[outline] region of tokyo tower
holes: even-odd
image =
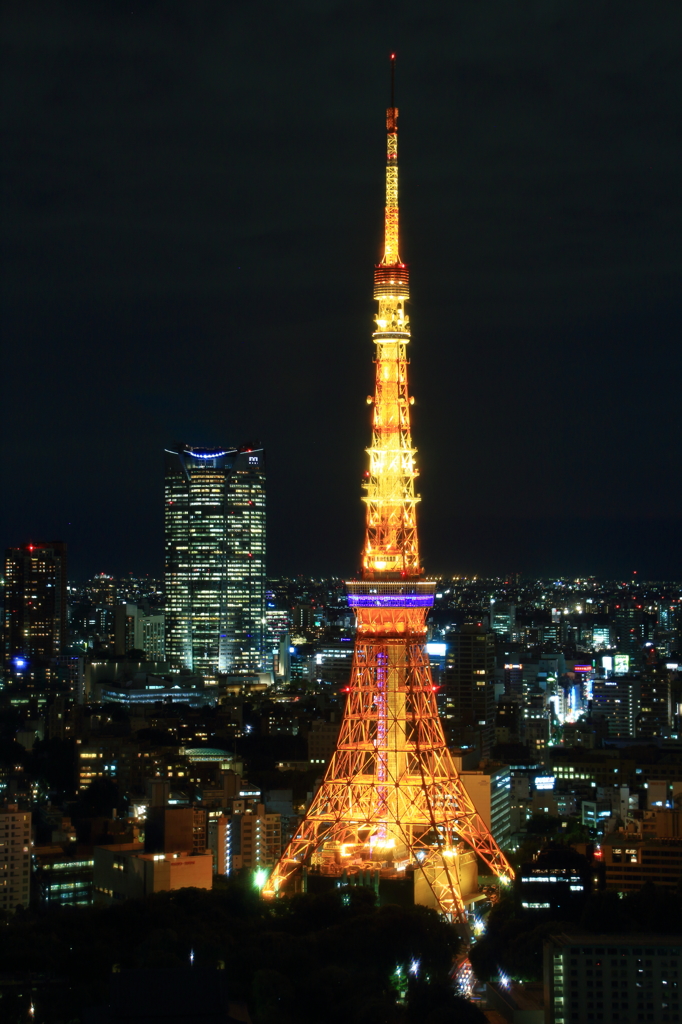
[[[511,879],[513,871],[464,788],[444,739],[426,647],[426,616],[434,601],[435,583],[421,580],[416,519],[415,454],[411,436],[406,352],[411,330],[404,306],[409,297],[409,271],[399,254],[398,157],[398,111],[394,103],[395,54],[391,56],[391,105],[387,111],[386,203],[384,256],[374,270],[374,296],[378,303],[374,337],[376,373],[372,436],[365,482],[366,526],[361,579],[347,582],[348,602],[356,614],[357,629],[351,678],[337,746],[308,812],[262,891],[266,897],[300,888],[303,872],[313,871],[343,879],[362,872],[396,879],[413,874],[415,902],[431,906],[454,919],[460,919],[478,894],[479,858],[493,877]]]

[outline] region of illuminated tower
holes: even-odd
[[[366,530],[361,579],[347,582],[348,600],[358,619],[352,674],[338,743],[321,786],[305,818],[263,890],[266,896],[299,887],[305,870],[341,877],[370,870],[395,879],[414,872],[414,899],[459,919],[478,892],[478,857],[487,865],[486,873],[511,879],[512,869],[467,795],[445,743],[425,644],[427,611],[434,599],[435,584],[421,580],[416,521],[415,452],[411,439],[406,349],[411,334],[404,304],[409,296],[409,273],[399,254],[397,118],[393,97],[388,112],[384,259],[375,267],[374,295],[379,303],[374,334],[376,373],[372,438],[366,482]],[[391,58],[392,86],[395,57]]]

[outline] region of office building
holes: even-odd
[[[473,803],[476,810],[490,831],[498,845],[503,846],[511,834],[511,769],[506,765],[484,762],[478,770],[459,770],[462,782]]]
[[[619,652],[628,655],[630,666],[637,669],[641,666],[643,646],[654,626],[655,618],[644,610],[641,603],[633,599],[627,599],[617,602],[611,611],[612,639],[616,642]]]
[[[165,617],[163,612],[147,612],[136,604],[124,603],[116,606],[114,616],[114,654],[123,656],[132,650],[143,651],[147,661],[160,662],[165,660]]]
[[[20,905],[28,909],[30,894],[30,881],[31,863],[30,859],[31,839],[31,812],[19,811],[17,804],[9,804],[0,810],[0,911],[12,912]]]
[[[592,710],[595,716],[603,716],[607,724],[610,735],[622,737],[634,737],[640,706],[641,683],[639,678],[624,675],[613,679],[594,679],[592,686]]]
[[[184,807],[150,806],[146,816],[144,852],[155,854],[171,854],[186,851],[203,854],[207,848],[206,823],[206,809],[196,807]]]
[[[7,667],[23,668],[26,663],[51,661],[59,655],[66,640],[66,545],[61,542],[40,542],[7,548],[5,560],[5,663]]]
[[[105,846],[95,846],[94,851],[94,900],[108,906],[124,899],[140,899],[155,892],[173,890],[189,887],[207,889],[213,888],[212,852],[194,853],[187,851],[164,854],[141,853],[139,843]]]
[[[289,674],[290,618],[288,611],[272,608],[267,608],[265,614],[264,667],[268,670],[272,670],[275,675],[287,679]]]
[[[650,839],[635,834],[620,832],[613,832],[602,839],[602,850],[605,867],[607,888],[625,892],[638,891],[645,883],[650,882],[656,885],[677,890],[682,872],[682,838]]]
[[[464,624],[459,631],[449,633],[447,637],[448,646],[439,702],[448,744],[458,747],[479,747],[481,757],[489,757],[494,738],[495,714],[495,693],[494,686],[495,664],[495,635],[480,625]]]
[[[268,813],[264,804],[259,802],[258,796],[237,798],[229,800],[225,809],[208,811],[207,842],[213,854],[215,873],[229,875],[242,869],[251,870],[273,867],[282,853],[282,816],[279,812]]]
[[[504,638],[511,639],[515,631],[516,625],[516,608],[514,604],[491,601],[490,616],[491,628],[494,633]]]
[[[264,663],[265,580],[265,483],[263,450],[250,448],[208,449],[179,445],[165,452],[165,525],[166,657],[174,667],[202,674],[208,682],[215,682],[219,673],[238,673],[262,670]]]
[[[514,696],[502,696],[499,701],[496,708],[495,727],[495,742],[504,744],[521,742],[523,731],[523,719],[521,702]]]
[[[572,848],[558,846],[544,849],[531,861],[522,864],[516,876],[515,889],[517,902],[524,910],[545,910],[560,914],[572,911],[578,913],[588,896],[599,883],[599,875],[592,868],[587,858]]]
[[[315,652],[316,678],[318,682],[323,681],[339,687],[347,685],[350,679],[353,662],[354,646],[352,637],[341,637],[336,640],[322,640],[316,645]]]
[[[69,855],[58,845],[51,846],[34,848],[33,861],[34,903],[42,909],[47,909],[57,906],[81,906],[93,904],[93,870],[94,862],[91,857]]]
[[[647,665],[641,678],[640,689],[640,707],[637,722],[637,734],[648,738],[669,736],[673,722],[673,695],[672,672],[663,664]]]
[[[596,651],[601,650],[607,650],[611,645],[611,628],[607,625],[594,625],[592,631],[592,649]]]
[[[632,1024],[663,1024],[681,1021],[679,980],[682,967],[682,943],[679,938],[649,935],[577,934],[550,935],[544,947],[545,1023],[550,1024]]]
[[[323,719],[315,719],[311,723],[307,738],[308,756],[311,764],[327,764],[336,748],[340,727],[340,722],[335,721],[335,715],[332,711],[330,722]]]

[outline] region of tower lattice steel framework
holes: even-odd
[[[372,437],[365,483],[366,525],[362,578],[347,583],[348,600],[356,615],[357,630],[351,678],[337,746],[308,812],[262,891],[267,897],[298,887],[302,871],[314,870],[341,877],[370,870],[392,878],[414,870],[415,899],[459,919],[478,890],[478,857],[495,877],[511,879],[514,872],[466,792],[444,738],[425,642],[427,613],[434,600],[435,584],[421,580],[416,521],[415,452],[411,438],[406,349],[411,333],[404,305],[409,296],[409,272],[399,255],[398,164],[398,110],[393,102],[394,54],[391,58],[391,105],[387,111],[385,249],[374,275],[374,298],[379,302],[374,338],[376,371]]]

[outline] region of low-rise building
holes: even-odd
[[[49,909],[55,906],[91,905],[93,898],[93,877],[94,861],[92,857],[79,854],[74,850],[65,852],[63,846],[55,844],[51,846],[33,848],[32,857],[33,874],[32,895],[33,904],[43,909]]]
[[[607,888],[616,889],[623,892],[638,890],[647,882],[677,890],[682,871],[682,838],[658,839],[645,839],[640,836],[624,832],[614,832],[605,837],[601,846],[605,867]]]
[[[547,848],[539,853],[534,860],[522,864],[514,882],[517,901],[524,910],[543,910],[563,913],[571,909],[576,910],[584,903],[588,896],[599,883],[597,872],[593,869],[589,859],[571,847],[556,846]]]
[[[153,854],[140,852],[139,843],[114,846],[101,846],[94,849],[94,900],[108,905],[121,900],[141,898],[155,892],[173,890],[189,887],[211,889],[213,873],[211,851],[195,854],[189,852],[163,853]]]

